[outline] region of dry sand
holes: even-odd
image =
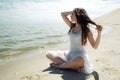
[[[57,69],[49,67],[50,60],[46,59],[45,54],[40,54],[25,58],[16,60],[15,61],[11,61],[3,65],[0,65],[0,80],[86,80],[87,77],[87,80],[96,80],[100,79],[98,80],[120,80],[120,45],[120,9],[118,9],[116,10],[111,12],[107,14],[102,16],[95,19],[93,20],[96,21],[98,23],[103,25],[104,26],[108,26],[112,28],[107,34],[103,35],[102,36],[101,42],[99,48],[96,50],[92,49],[90,45],[87,46],[87,51],[90,58],[91,62],[94,66],[94,71],[92,74],[88,75],[74,71],[70,70],[65,70]],[[67,46],[66,44],[65,46]],[[95,79],[94,78],[95,76]]]

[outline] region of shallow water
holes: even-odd
[[[44,25],[0,25],[0,45],[1,43],[0,48],[0,53],[1,57],[11,55],[19,53],[17,54],[19,54],[23,52],[24,51],[35,49],[42,48],[46,48],[44,47],[49,46],[61,43],[62,42],[68,40],[67,36],[66,32],[67,34],[67,30],[65,27],[63,30],[63,26],[57,25],[48,25],[42,24]],[[53,27],[56,26],[56,28]]]

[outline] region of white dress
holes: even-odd
[[[57,50],[59,51],[49,51],[46,53],[52,56],[52,57],[56,57],[56,56],[61,58],[66,61],[72,60],[73,59],[77,56],[81,56],[84,60],[84,66],[81,71],[87,74],[89,74],[93,72],[93,70],[88,58],[88,56],[84,48],[81,44],[81,39],[82,41],[81,37],[82,35],[82,31],[81,31],[77,33],[73,33],[72,29],[69,35],[70,39],[70,50],[63,51]]]

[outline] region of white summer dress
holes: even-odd
[[[80,70],[83,72],[87,74],[89,74],[93,72],[93,70],[88,58],[88,56],[84,48],[81,44],[81,39],[82,41],[81,37],[82,35],[82,31],[80,31],[77,33],[73,33],[73,30],[71,30],[70,34],[69,32],[70,42],[70,50],[62,51],[61,50],[55,51],[49,51],[46,53],[52,56],[52,57],[56,57],[56,56],[61,58],[66,61],[72,60],[73,59],[78,56],[81,56],[84,60],[84,67]]]

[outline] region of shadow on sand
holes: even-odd
[[[64,69],[66,70],[61,69],[57,69],[52,67],[50,67],[44,70],[43,71],[43,72],[47,71],[51,71],[48,73],[53,74],[62,74],[62,76],[61,76],[63,80],[86,80],[92,77],[94,77],[94,80],[99,80],[99,74],[95,71],[94,71],[90,74],[79,73],[79,72],[72,70],[68,70]]]

